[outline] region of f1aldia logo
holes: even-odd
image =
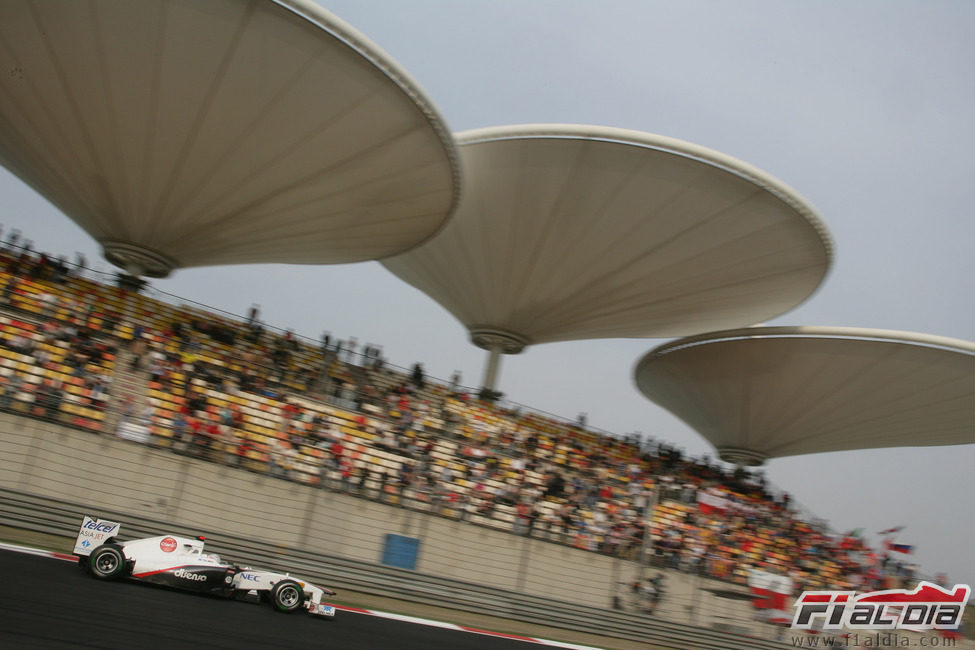
[[[914,590],[891,590],[866,592],[859,595],[852,591],[806,591],[796,600],[792,628],[834,630],[846,628],[852,630],[893,630],[898,629],[921,630],[954,630],[961,625],[962,615],[971,591],[969,585],[955,585],[950,591],[929,582],[921,581]]]

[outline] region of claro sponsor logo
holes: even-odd
[[[179,578],[202,582],[207,580],[207,577],[205,575],[197,574],[189,572],[181,568],[174,571],[173,575]]]
[[[160,541],[160,548],[163,552],[170,553],[176,550],[178,545],[176,540],[171,537],[166,537]]]
[[[792,627],[798,629],[809,629],[838,630],[844,628],[855,630],[954,630],[960,626],[963,612],[971,591],[969,585],[955,585],[950,591],[928,582],[920,582],[915,590],[888,590],[862,593],[833,591],[805,591],[796,602]]]

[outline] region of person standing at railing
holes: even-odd
[[[221,462],[226,465],[231,466],[238,466],[239,462],[239,448],[241,440],[232,424],[220,424],[219,429],[220,433],[219,444],[222,448],[221,453]]]
[[[10,275],[4,287],[2,298],[3,304],[11,305],[13,295],[17,292],[20,282],[20,280],[14,275]]]
[[[339,468],[341,491],[345,494],[350,494],[356,468],[352,460],[347,457],[340,458]]]
[[[7,411],[11,410],[13,402],[17,397],[23,386],[23,376],[21,371],[16,370],[9,376],[0,375],[0,382],[2,382],[2,390],[0,390],[0,409]]]
[[[423,390],[425,387],[425,375],[422,363],[417,362],[413,365],[411,373],[411,381],[414,387],[418,390]]]
[[[267,472],[269,476],[276,478],[286,478],[284,450],[281,440],[278,439],[276,435],[271,435],[267,444],[268,450],[268,459]]]
[[[356,485],[356,491],[358,496],[362,497],[366,497],[367,482],[370,477],[370,472],[367,466],[362,466],[358,471],[358,479]]]
[[[376,500],[381,503],[385,503],[385,499],[388,477],[388,476],[384,468],[379,468],[379,474],[378,487],[376,495]]]
[[[319,477],[318,475],[319,487],[325,489],[332,489],[332,473],[338,469],[338,462],[331,450],[331,442],[321,440],[315,446],[318,450],[320,454],[319,459]]]
[[[259,317],[260,310],[260,306],[256,304],[252,304],[248,312],[248,317],[246,323],[247,327],[252,327],[257,321]]]

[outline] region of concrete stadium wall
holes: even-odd
[[[418,572],[603,607],[610,606],[619,581],[633,579],[633,563],[597,554],[299,484],[243,470],[184,457],[136,443],[0,413],[0,486],[48,497],[90,504],[92,515],[101,509],[123,512],[135,512],[186,527],[245,536],[287,548],[308,549],[367,562],[380,563],[386,534],[391,533],[419,538]]]

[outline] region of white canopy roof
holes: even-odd
[[[339,263],[374,259],[406,251],[434,234],[450,215],[458,196],[459,172],[452,137],[428,99],[400,67],[364,37],[310,0],[103,0],[5,0],[0,6],[0,161],[100,241],[109,260],[149,275],[166,275],[172,268],[241,263]]]
[[[975,444],[975,343],[927,335],[884,330],[826,327],[760,327],[718,332],[674,341],[651,350],[635,367],[635,382],[645,397],[674,413],[710,441],[726,461],[757,465],[769,458],[830,451],[886,447]]]
[[[829,234],[811,206],[787,186],[751,166],[716,152],[671,138],[614,128],[570,125],[529,125],[475,130],[457,135],[465,176],[465,193],[454,217],[438,236],[410,252],[383,261],[394,274],[431,296],[471,330],[474,341],[487,347],[502,337],[511,342],[505,351],[516,352],[525,344],[608,337],[668,337],[755,323],[789,311],[810,296],[823,280],[832,260]]]

